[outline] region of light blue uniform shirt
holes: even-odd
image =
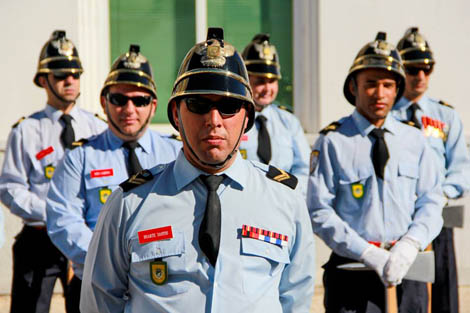
[[[266,125],[270,137],[272,156],[269,164],[286,171],[297,177],[303,193],[306,194],[309,166],[309,155],[311,150],[301,125],[296,116],[289,112],[280,108],[275,104],[270,104],[260,112],[256,112],[254,116],[262,115],[267,118]],[[261,162],[257,154],[258,142],[258,133],[259,125],[256,123],[242,138],[240,148],[240,152],[245,159],[259,161]]]
[[[375,127],[355,110],[352,115],[341,120],[341,126],[336,130],[320,136],[314,146],[314,153],[318,156],[312,160],[312,172],[310,176],[307,202],[310,212],[315,233],[320,236],[333,251],[342,256],[358,260],[371,241],[380,242],[388,242],[400,239],[403,235],[408,234],[419,241],[422,250],[439,234],[443,223],[441,215],[445,200],[442,192],[440,175],[434,165],[433,152],[419,131],[415,128],[404,124],[389,115],[384,122],[385,138],[390,157],[385,168],[385,181],[376,177],[371,156],[372,147],[375,141],[369,134]]]
[[[438,160],[435,163],[443,177],[443,192],[449,198],[455,198],[462,197],[470,188],[470,159],[465,140],[462,123],[456,110],[448,106],[443,105],[436,100],[425,95],[417,102],[420,108],[416,113],[418,120],[422,123],[422,117],[426,116],[444,123],[443,132],[422,129],[422,133],[427,137],[428,142],[435,152]],[[410,120],[411,116],[411,112],[406,111],[412,103],[403,96],[393,107],[392,113],[398,120]]]
[[[58,167],[51,182],[47,200],[47,227],[48,233],[54,243],[74,265],[75,274],[81,278],[87,250],[101,207],[113,190],[117,188],[119,184],[128,179],[127,164],[127,158],[128,150],[122,147],[123,142],[108,128],[104,133],[92,138],[82,146],[74,149],[68,153]],[[145,169],[173,161],[181,148],[181,142],[163,137],[157,132],[147,130],[137,142],[141,145],[135,150],[141,166]]]
[[[52,173],[64,155],[64,149],[60,140],[60,135],[64,127],[63,123],[59,120],[63,112],[47,105],[45,109],[33,114],[13,128],[9,136],[5,156],[2,173],[0,177],[0,198],[2,202],[14,214],[22,218],[25,224],[43,226],[46,221],[46,197]],[[106,123],[88,112],[74,106],[69,114],[72,116],[72,124],[76,139],[86,138],[100,133],[107,127]]]
[[[314,238],[305,201],[299,192],[266,177],[267,165],[243,160],[239,154],[232,165],[224,172],[227,176],[217,190],[221,204],[221,234],[219,255],[214,269],[199,247],[198,234],[206,205],[207,189],[198,177],[204,173],[192,166],[181,152],[175,162],[152,169],[153,180],[124,193],[120,187],[112,195],[102,210],[87,255],[83,279],[80,310],[87,313],[144,312],[225,312],[276,313],[285,312],[308,313],[311,304],[314,284],[315,256]],[[254,226],[288,236],[287,245],[281,246],[259,240],[241,236],[242,225]],[[171,226],[173,235],[171,239],[139,244],[138,231]],[[168,264],[168,281],[159,286],[151,281],[150,263],[159,258]]]

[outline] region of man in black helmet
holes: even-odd
[[[406,121],[422,131],[423,136],[427,138],[428,142],[437,156],[435,164],[444,178],[442,189],[447,199],[455,199],[460,198],[470,190],[470,159],[463,130],[463,125],[456,110],[450,105],[443,101],[432,98],[426,94],[430,78],[434,68],[435,60],[431,48],[417,27],[412,27],[407,30],[397,46],[404,63],[406,75],[406,87],[403,96],[395,105],[392,112],[399,120]],[[444,226],[439,235],[433,242],[433,248],[436,258],[436,280],[432,287],[432,313],[457,313],[459,309],[457,272],[453,236],[453,226],[452,221],[462,222],[462,216],[458,214],[444,221]],[[454,206],[443,209],[452,214]]]
[[[314,231],[333,251],[329,261],[324,265],[325,307],[327,313],[348,312],[385,312],[385,298],[384,287],[391,291],[396,286],[400,312],[427,312],[426,283],[408,280],[405,276],[421,250],[425,248],[439,232],[442,225],[441,211],[445,200],[442,194],[440,176],[433,166],[432,151],[417,130],[394,119],[389,112],[399,96],[403,93],[405,75],[400,57],[396,49],[385,40],[385,33],[379,33],[374,41],[364,46],[357,55],[344,84],[344,96],[356,108],[351,115],[331,124],[323,130],[312,151],[307,203],[310,211]],[[363,263],[358,272],[357,261]],[[391,297],[387,297],[388,305],[392,304]]]
[[[255,106],[255,126],[243,136],[240,146],[240,152],[244,158],[257,161],[275,166],[290,172],[298,178],[301,191],[306,193],[308,174],[310,148],[299,120],[283,106],[275,102],[278,93],[281,74],[278,54],[274,45],[270,43],[270,35],[262,33],[256,35],[245,48],[242,54],[248,72],[250,85],[252,89]]]
[[[102,89],[100,100],[108,120],[109,128],[101,134],[77,143],[77,148],[66,155],[58,167],[50,185],[47,201],[47,231],[53,242],[73,264],[74,276],[70,285],[80,290],[84,262],[89,243],[101,208],[111,193],[121,183],[144,169],[173,161],[181,148],[181,142],[175,140],[148,129],[157,108],[157,93],[150,64],[137,45],[131,45],[129,51],[119,56],[113,64]],[[76,308],[78,312],[79,299],[77,299]]]
[[[206,41],[198,44],[191,49],[181,65],[168,108],[169,121],[180,133],[183,140],[183,150],[174,162],[155,167],[123,183],[111,196],[101,211],[86,258],[82,289],[81,312],[142,312],[309,312],[313,293],[314,255],[313,235],[305,202],[296,190],[296,178],[286,172],[260,163],[243,160],[237,150],[242,136],[254,123],[253,101],[243,60],[234,47],[223,40],[223,30],[210,28]]]
[[[70,299],[76,298],[78,293],[69,292],[66,285],[67,269],[67,258],[51,243],[46,230],[46,196],[54,170],[66,151],[72,148],[74,141],[100,133],[106,127],[105,123],[92,114],[77,107],[75,103],[80,93],[80,76],[83,71],[76,47],[66,36],[65,31],[55,31],[43,47],[40,56],[37,72],[34,78],[34,83],[45,90],[47,97],[46,107],[15,124],[9,136],[2,173],[0,177],[0,200],[14,214],[23,219],[24,227],[16,238],[13,248],[13,277],[11,297],[11,312],[49,312],[50,302],[55,282],[59,277],[65,290],[67,312],[70,312]]]

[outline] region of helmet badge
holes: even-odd
[[[261,44],[256,43],[255,42],[254,47],[259,54],[260,59],[265,60],[273,61],[274,59],[274,55],[276,54],[276,50],[274,46],[270,45],[268,41],[266,40]]]
[[[73,55],[73,49],[74,47],[72,43],[64,38],[65,37],[62,37],[55,40],[50,43],[57,49],[59,54],[64,56],[68,56],[68,57]]]
[[[144,56],[139,53],[140,51],[140,47],[136,45],[131,45],[129,52],[127,53],[123,59],[123,65],[127,68],[134,69],[138,69],[140,68],[142,63],[146,63],[148,61],[147,60]]]
[[[371,45],[374,49],[374,51],[375,53],[380,55],[389,56],[393,48],[390,44],[385,41],[377,40],[379,41],[374,41]]]
[[[202,54],[201,62],[204,66],[211,67],[221,67],[225,65],[226,59],[224,55],[225,49],[218,40],[207,40],[207,46],[203,47],[199,54]]]

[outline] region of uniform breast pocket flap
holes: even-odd
[[[167,240],[155,241],[143,244],[139,243],[137,238],[132,241],[132,245],[131,260],[133,263],[140,262],[157,259],[162,259],[172,257],[176,257],[178,258],[183,256],[185,252],[184,234],[181,232],[173,232],[173,238]]]
[[[399,176],[405,176],[413,179],[417,179],[419,176],[419,171],[418,166],[414,164],[404,163],[400,163],[398,167],[398,170]]]

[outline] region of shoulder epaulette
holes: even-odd
[[[169,138],[180,141],[182,141],[182,137],[181,136],[176,134],[172,134]]]
[[[139,172],[120,184],[120,187],[126,192],[151,180],[152,180],[153,176],[151,172],[148,170],[144,170],[140,172]]]
[[[23,117],[20,118],[17,122],[12,125],[12,128],[16,128],[20,123],[26,119],[27,118],[23,116]]]
[[[286,111],[290,113],[293,113],[293,110],[290,108],[284,105],[279,105],[278,108],[282,110]]]
[[[341,125],[342,124],[337,121],[331,123],[319,132],[321,133],[319,134],[325,135],[329,132],[332,131],[336,131]]]
[[[107,123],[107,120],[98,114],[94,114],[95,117],[101,120],[106,123]]]
[[[89,141],[87,138],[83,138],[77,141],[73,142],[72,143],[72,149],[76,148],[77,147],[83,146],[85,144]]]
[[[439,103],[444,106],[454,109],[454,107],[446,102],[442,100],[440,100]]]
[[[293,175],[281,169],[271,166],[269,166],[269,169],[266,175],[269,178],[285,185],[293,189],[295,189],[298,183],[298,179]]]
[[[401,122],[409,126],[415,127],[415,128],[419,129],[421,128],[412,121],[404,120],[401,121]]]

